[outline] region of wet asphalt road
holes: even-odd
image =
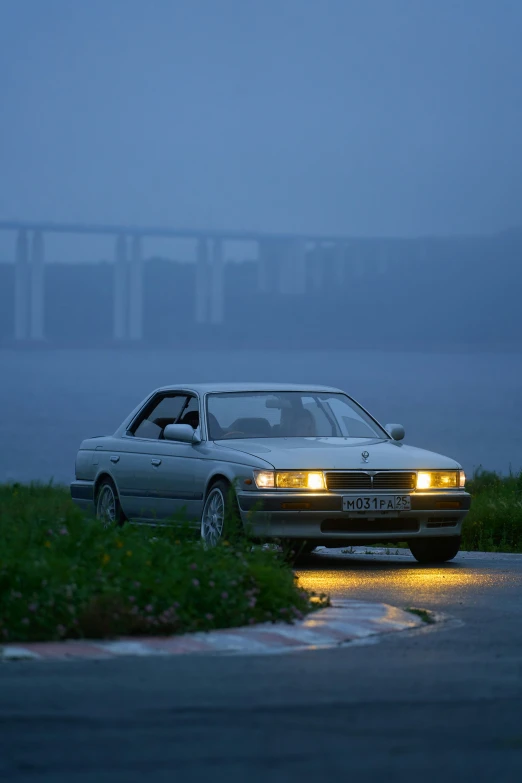
[[[337,596],[426,608],[442,612],[454,619],[419,632],[403,632],[373,644],[274,656],[222,657],[202,656],[57,663],[6,663],[0,666],[0,780],[8,782],[83,783],[134,783],[138,781],[224,781],[228,783],[338,780],[435,781],[522,781],[522,556],[461,556],[443,567],[422,567],[403,557],[315,555],[303,562],[298,572],[305,586]]]

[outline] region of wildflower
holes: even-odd
[[[47,540],[47,541],[44,542],[44,545],[46,548],[50,548],[51,546],[51,542]]]
[[[133,603],[136,600],[134,596],[129,596],[129,602]]]
[[[105,553],[102,558],[102,564],[104,565],[110,562],[110,556],[106,553]]]
[[[248,604],[248,605],[250,608],[254,608],[256,606],[257,600],[255,597],[251,598]]]
[[[197,565],[196,563],[192,563],[190,566],[191,570],[195,570],[197,569]]]
[[[119,538],[116,542],[117,549],[118,548],[122,548],[124,545],[123,540],[122,542]]]
[[[130,557],[132,556],[132,552],[131,550],[127,550],[126,553],[127,556]]]
[[[138,581],[134,581],[133,583],[134,587],[135,587],[139,588],[141,585],[142,584]]]
[[[212,579],[210,582],[209,580],[209,586],[213,588],[214,586],[215,588],[215,583]]]
[[[213,614],[209,613],[206,614],[206,619],[210,621],[213,620],[214,617]]]
[[[66,527],[62,527],[59,532],[60,532],[60,535],[67,535],[69,534],[67,529]]]
[[[198,587],[200,583],[198,579],[193,579],[192,582],[195,587]]]
[[[178,545],[180,545],[181,541],[180,543],[180,540],[175,540],[175,544]]]
[[[28,618],[23,618],[21,621],[22,624],[24,625],[28,625],[29,623],[30,622]]]
[[[145,608],[145,611],[149,613],[151,613],[153,610],[153,606],[152,604],[148,604]]]
[[[226,600],[228,597],[228,593],[225,591],[224,590],[221,594],[221,598],[224,600]]]
[[[223,546],[230,546],[230,543],[226,540],[225,540],[221,543],[223,543]]]
[[[28,607],[29,611],[34,612],[36,612],[38,608],[38,604],[36,603],[30,603]]]

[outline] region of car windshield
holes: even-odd
[[[207,398],[207,416],[210,440],[254,438],[321,437],[382,438],[390,437],[368,414],[346,395],[340,393],[318,392],[284,392],[238,392],[209,394]]]

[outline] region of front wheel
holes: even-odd
[[[285,539],[281,541],[281,546],[285,560],[291,564],[295,564],[303,557],[310,554],[315,550],[317,545],[314,543],[306,540],[292,539]]]
[[[460,550],[461,536],[451,536],[453,537],[435,538],[423,538],[412,540],[408,542],[410,550],[415,559],[420,563],[442,563],[453,559]]]
[[[201,537],[206,545],[212,547],[217,545],[224,537],[233,538],[242,536],[243,528],[235,494],[231,486],[223,480],[217,480],[210,488],[207,494],[201,518]]]

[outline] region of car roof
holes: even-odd
[[[318,385],[307,385],[276,383],[204,383],[194,384],[188,383],[165,386],[155,391],[169,391],[184,390],[193,391],[201,395],[210,393],[256,392],[329,392],[343,393],[342,390],[333,387]]]

